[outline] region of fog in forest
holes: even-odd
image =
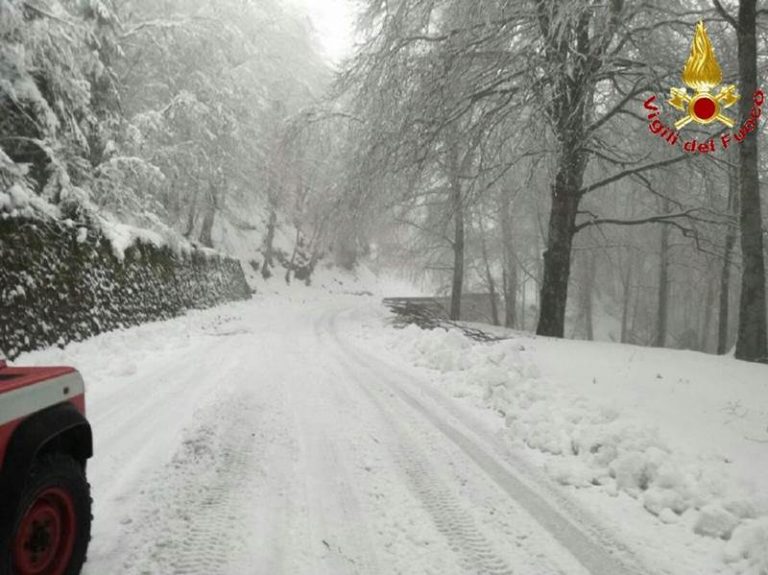
[[[762,107],[768,36],[766,10],[753,1],[422,0],[309,2],[269,0],[3,0],[0,4],[0,209],[6,214],[54,213],[60,219],[124,224],[156,233],[172,242],[190,241],[251,262],[260,275],[277,281],[309,281],[313,268],[331,263],[349,269],[361,264],[408,279],[426,294],[450,298],[450,316],[460,318],[461,294],[487,294],[490,322],[543,335],[696,350],[758,360],[766,359],[765,242],[764,130],[740,131]],[[675,128],[694,94],[711,93],[724,118]],[[708,47],[692,67],[716,73],[704,86],[682,76],[701,20]]]

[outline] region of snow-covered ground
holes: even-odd
[[[562,486],[582,505],[637,549],[655,571],[686,574],[715,573],[768,574],[768,367],[703,354],[611,344],[535,338],[510,331],[490,329],[509,340],[493,343],[476,343],[454,331],[424,331],[413,326],[384,337],[384,346],[414,363],[433,384],[468,405],[492,408],[505,422],[499,436]]]
[[[553,341],[520,336],[494,344],[475,343],[451,332],[391,329],[377,298],[296,287],[280,293],[98,337],[85,342],[24,355],[17,363],[77,365],[86,378],[96,454],[89,467],[95,502],[95,524],[85,575],[358,574],[698,575],[767,572],[768,368],[705,355],[611,345]],[[329,280],[337,292],[360,292],[358,287]]]

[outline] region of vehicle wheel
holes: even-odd
[[[10,533],[10,545],[3,545],[1,566],[6,567],[12,575],[77,575],[81,572],[90,538],[91,520],[91,508],[90,489],[83,469],[79,463],[69,456],[61,454],[46,455],[35,463],[21,494]]]

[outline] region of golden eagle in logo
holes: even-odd
[[[710,92],[722,83],[722,72],[703,22],[697,24],[690,54],[682,75],[683,82],[696,93],[691,97],[686,88],[672,88],[669,104],[681,111],[687,112],[687,115],[676,122],[674,127],[678,130],[692,122],[705,125],[718,121],[731,129],[735,124],[734,120],[722,113],[723,109],[729,108],[739,101],[740,97],[734,85],[724,86],[716,96]]]

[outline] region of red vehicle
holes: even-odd
[[[0,575],[76,575],[81,572],[90,538],[91,520],[90,488],[86,478],[86,462],[92,455],[92,436],[90,426],[85,416],[84,381],[77,371],[68,367],[10,367],[0,358]]]

